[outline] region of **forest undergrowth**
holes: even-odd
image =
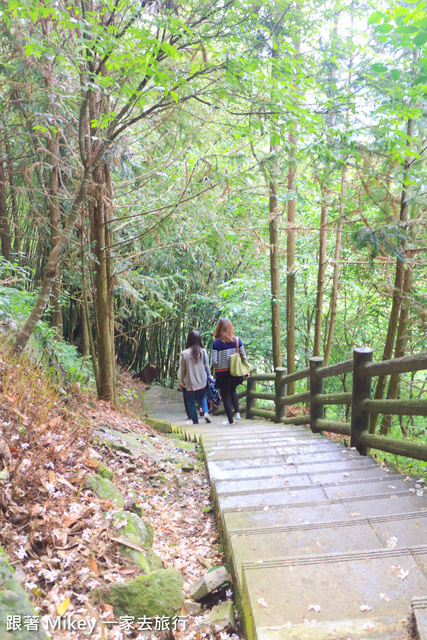
[[[111,513],[118,509],[112,502],[100,499],[84,487],[84,477],[95,469],[100,461],[114,472],[114,483],[126,499],[125,509],[131,509],[135,500],[142,511],[142,516],[154,529],[154,553],[161,557],[164,567],[176,567],[183,574],[184,591],[209,569],[224,563],[216,523],[210,511],[209,487],[204,467],[194,453],[194,470],[183,477],[175,465],[167,461],[157,461],[141,455],[138,459],[97,439],[96,432],[99,427],[148,435],[160,453],[169,438],[158,433],[135,416],[141,384],[132,381],[130,373],[119,377],[120,407],[98,400],[87,392],[82,392],[78,384],[66,389],[58,386],[40,366],[35,366],[25,354],[16,361],[4,344],[0,350],[0,543],[43,624],[49,617],[66,614],[78,619],[96,618],[97,624],[92,637],[119,640],[127,637],[162,638],[226,638],[240,639],[238,635],[203,627],[201,617],[187,617],[185,630],[162,633],[154,631],[144,634],[109,624],[114,614],[110,605],[92,605],[89,592],[97,586],[126,581],[144,572],[120,554],[115,531],[111,527]],[[54,638],[83,638],[79,631],[54,631]],[[133,412],[123,407],[132,400]]]

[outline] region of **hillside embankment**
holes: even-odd
[[[69,389],[57,384],[47,372],[24,355],[16,361],[4,346],[0,350],[0,530],[2,587],[0,591],[1,638],[44,638],[46,633],[55,638],[100,638],[120,640],[124,638],[240,638],[232,629],[210,623],[211,608],[231,595],[231,585],[224,584],[213,594],[196,603],[189,599],[190,588],[203,574],[224,563],[216,526],[211,510],[206,472],[195,444],[183,441],[179,436],[161,434],[136,415],[142,408],[140,383],[134,382],[129,374],[119,375],[118,388],[121,404],[116,406],[100,401],[76,385]]]

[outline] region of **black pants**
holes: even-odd
[[[233,423],[233,406],[235,413],[239,412],[239,405],[236,388],[242,383],[243,379],[242,377],[235,377],[228,374],[220,375],[216,378],[216,387],[219,388],[224,407],[229,423]]]

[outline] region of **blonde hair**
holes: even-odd
[[[214,336],[215,339],[221,339],[224,343],[229,343],[233,342],[234,334],[234,330],[233,326],[231,322],[228,318],[220,318],[216,326]]]

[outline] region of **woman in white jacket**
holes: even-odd
[[[193,424],[198,424],[198,412],[196,408],[196,400],[203,410],[205,421],[211,423],[206,397],[207,383],[207,377],[211,375],[207,353],[203,346],[202,340],[199,332],[193,329],[188,336],[186,344],[186,349],[181,353],[178,374],[178,386],[184,391],[188,410]]]

